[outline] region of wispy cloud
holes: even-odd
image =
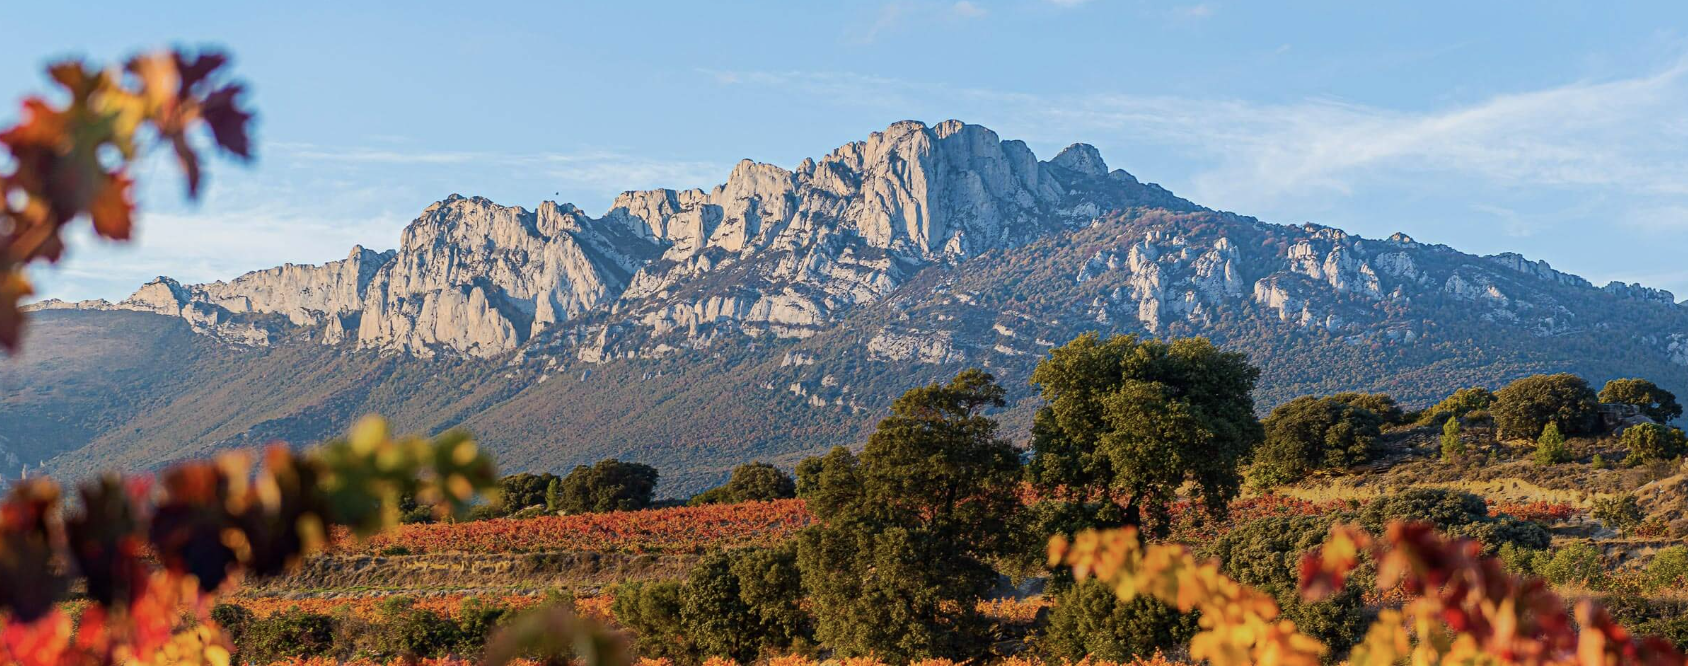
[[[1501,184],[1604,187],[1653,194],[1688,195],[1688,127],[1676,119],[1688,98],[1688,62],[1680,62],[1648,75],[1605,82],[1576,82],[1552,88],[1502,95],[1462,106],[1424,111],[1402,111],[1325,98],[1273,104],[1235,100],[1103,93],[1033,95],[1001,90],[964,89],[841,73],[716,73],[719,81],[788,87],[803,94],[830,96],[840,103],[873,105],[907,110],[941,108],[980,111],[1001,130],[1020,137],[1058,141],[1087,136],[1119,143],[1182,146],[1204,156],[1211,165],[1191,179],[1197,194],[1240,194],[1246,191],[1251,199],[1352,193],[1354,180],[1378,169],[1466,174]]]
[[[953,15],[963,18],[980,18],[988,15],[988,10],[969,0],[959,0],[952,5],[950,10]]]
[[[1199,4],[1179,6],[1172,9],[1171,13],[1174,17],[1189,20],[1196,20],[1209,18],[1215,14],[1216,9],[1213,5],[1206,3],[1199,3]]]

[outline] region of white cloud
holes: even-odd
[[[962,18],[978,18],[986,16],[988,12],[986,9],[968,0],[959,0],[951,6],[951,13]]]
[[[1076,7],[1090,2],[1092,0],[1045,0],[1047,3],[1064,7]]]
[[[1193,20],[1209,18],[1214,15],[1216,9],[1211,5],[1207,3],[1198,3],[1200,4],[1181,6],[1173,8],[1171,12],[1174,17]]]

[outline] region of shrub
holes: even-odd
[[[1688,582],[1688,546],[1676,545],[1658,551],[1644,569],[1648,585],[1654,590],[1671,589]]]
[[[1545,552],[1538,556],[1536,567],[1538,574],[1555,585],[1579,584],[1596,589],[1604,585],[1607,578],[1606,567],[1603,556],[1597,547],[1587,542],[1579,542],[1555,550],[1549,555]]]
[[[1539,465],[1551,465],[1571,461],[1571,455],[1565,439],[1555,423],[1548,422],[1537,441],[1537,446],[1533,454],[1533,458]]]
[[[1224,572],[1239,582],[1273,596],[1282,608],[1283,617],[1292,621],[1299,630],[1324,642],[1338,651],[1359,641],[1366,628],[1361,590],[1369,586],[1365,580],[1353,580],[1329,599],[1315,603],[1304,603],[1299,592],[1299,567],[1302,556],[1321,545],[1328,536],[1333,520],[1330,516],[1263,517],[1249,522],[1215,540],[1207,554],[1217,557]]]
[[[616,622],[632,631],[637,651],[643,656],[655,659],[667,658],[682,663],[690,663],[695,660],[695,648],[690,642],[681,619],[681,600],[683,588],[681,583],[670,581],[624,583],[613,587],[611,611]]]
[[[681,593],[680,617],[684,631],[701,656],[729,658],[740,663],[750,663],[765,652],[788,651],[793,645],[808,642],[811,624],[800,606],[802,600],[801,575],[797,568],[795,550],[788,546],[776,549],[744,549],[733,551],[717,551],[704,557],[691,571]]]
[[[1490,409],[1495,395],[1487,389],[1478,387],[1460,389],[1438,403],[1422,412],[1416,422],[1420,425],[1428,425],[1445,421],[1448,417],[1461,418]]]
[[[1597,498],[1593,501],[1591,516],[1613,530],[1627,535],[1642,523],[1644,516],[1635,496],[1630,493],[1616,496]]]
[[[1094,578],[1070,587],[1058,598],[1040,645],[1049,663],[1093,661],[1127,663],[1138,657],[1146,657],[1158,651],[1168,651],[1187,642],[1197,629],[1197,615],[1180,613],[1177,609],[1149,596],[1140,596],[1128,602],[1119,600],[1111,587]]]
[[[1375,412],[1334,399],[1303,396],[1276,408],[1265,421],[1266,441],[1256,452],[1252,474],[1257,485],[1270,486],[1296,481],[1313,471],[1343,469],[1369,460],[1375,439],[1380,435],[1383,420]]]
[[[1542,549],[1549,545],[1551,535],[1545,528],[1534,522],[1504,515],[1495,517],[1489,515],[1486,502],[1480,497],[1467,492],[1430,488],[1414,488],[1375,500],[1365,506],[1359,514],[1359,524],[1375,534],[1380,534],[1390,521],[1426,522],[1449,534],[1471,538],[1482,543],[1486,552],[1493,554],[1506,544],[1526,550]]]
[[[1598,395],[1600,401],[1606,403],[1615,403],[1635,405],[1640,409],[1641,413],[1661,424],[1670,422],[1684,413],[1674,394],[1657,386],[1648,380],[1636,378],[1616,379],[1607,382]]]
[[[656,469],[648,465],[608,459],[591,466],[579,465],[562,479],[559,490],[558,510],[573,514],[644,509],[650,506],[659,476]]]
[[[336,627],[334,619],[327,615],[290,609],[264,618],[252,620],[247,626],[242,642],[237,644],[238,651],[248,663],[265,664],[295,658],[307,658],[327,655],[333,647]]]
[[[1518,379],[1497,392],[1491,410],[1501,436],[1509,438],[1523,438],[1535,436],[1551,423],[1567,434],[1585,434],[1593,431],[1598,423],[1598,404],[1595,393],[1581,377],[1567,373],[1550,375],[1535,375]]]
[[[734,503],[752,501],[770,501],[796,497],[796,485],[791,476],[771,464],[760,462],[753,462],[737,466],[725,485],[710,489],[693,497],[687,504],[694,506],[721,503]]]
[[[1591,459],[1590,464],[1593,469],[1601,470],[1610,469],[1610,465],[1601,454],[1595,454]]]
[[[1449,416],[1442,429],[1441,442],[1441,455],[1443,459],[1448,460],[1463,457],[1468,451],[1461,437],[1458,416]]]
[[[1374,413],[1387,425],[1400,424],[1404,418],[1404,412],[1391,396],[1381,393],[1372,394],[1353,392],[1337,393],[1329,397],[1333,401],[1368,410]]]
[[[502,624],[511,614],[511,610],[501,605],[490,604],[477,597],[470,597],[463,600],[456,615],[459,639],[455,651],[458,655],[470,655],[479,651],[496,628]]]
[[[222,631],[224,635],[230,642],[238,647],[246,641],[245,634],[256,619],[251,610],[239,605],[223,603],[217,603],[210,612],[210,618]],[[241,657],[237,649],[235,654],[231,655],[230,664],[239,664]]]
[[[1667,461],[1688,453],[1688,438],[1680,429],[1649,423],[1643,423],[1626,428],[1620,436],[1620,443],[1628,452],[1623,464],[1630,466],[1635,466],[1658,461]]]

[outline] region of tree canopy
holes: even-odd
[[[1598,395],[1599,402],[1630,404],[1640,408],[1641,413],[1661,424],[1669,422],[1681,416],[1684,410],[1672,392],[1661,388],[1650,381],[1638,378],[1613,379],[1606,383]]]
[[[1313,471],[1343,469],[1368,461],[1384,420],[1369,409],[1345,402],[1337,396],[1319,398],[1303,396],[1275,408],[1265,421],[1266,441],[1256,454],[1252,471],[1255,482],[1268,486],[1297,481]]]
[[[1204,338],[1189,338],[1165,342],[1122,335],[1104,340],[1091,332],[1053,350],[1032,374],[1046,404],[1034,416],[1029,479],[1045,495],[1082,501],[1100,497],[1105,506],[1116,503],[1125,508],[1117,521],[1140,526],[1146,518],[1164,519],[1178,489],[1189,482],[1206,509],[1219,515],[1240,490],[1239,466],[1263,439],[1262,428],[1254,416],[1251,392],[1260,373],[1239,353],[1222,351]]]
[[[1529,438],[1538,436],[1549,423],[1555,424],[1558,430],[1567,435],[1585,434],[1594,431],[1598,422],[1598,403],[1595,393],[1582,378],[1569,372],[1549,375],[1533,375],[1516,380],[1496,392],[1492,412],[1501,436],[1511,438]]]
[[[914,388],[893,403],[892,415],[881,421],[859,457],[840,447],[805,468],[807,500],[819,523],[799,536],[799,565],[814,606],[817,638],[844,656],[872,655],[898,661],[929,657],[967,658],[988,647],[988,622],[978,613],[974,603],[995,584],[997,576],[989,560],[1015,545],[1010,526],[1018,507],[1018,458],[1011,444],[997,435],[998,424],[980,412],[1003,405],[1004,391],[989,374],[976,369],[962,372],[951,383]]]
[[[559,510],[569,513],[584,513],[642,509],[650,506],[659,476],[655,468],[645,464],[625,462],[608,458],[591,466],[579,465],[562,479],[559,496]]]

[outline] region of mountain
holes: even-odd
[[[1022,433],[1036,402],[1028,371],[1048,349],[1086,331],[1164,336],[1203,335],[1248,354],[1264,371],[1258,396],[1262,409],[1297,395],[1355,389],[1387,391],[1411,403],[1428,403],[1462,385],[1495,385],[1532,372],[1569,370],[1594,380],[1643,375],[1681,393],[1688,388],[1688,309],[1667,292],[1618,282],[1601,287],[1513,253],[1481,257],[1397,235],[1376,241],[1318,225],[1285,226],[1204,208],[1108,165],[1091,145],[1073,144],[1048,161],[985,128],[951,120],[931,126],[907,120],[790,170],[744,160],[713,190],[625,192],[597,219],[570,204],[543,203],[533,210],[453,195],[425,209],[390,252],[353,248],[346,259],[317,266],[287,265],[199,286],[159,277],[120,302],[37,302],[25,354],[0,366],[0,468],[43,465],[50,472],[79,476],[103,467],[152,468],[186,456],[274,439],[303,443],[330,436],[362,412],[381,412],[410,430],[472,429],[512,469],[559,469],[609,456],[646,460],[664,470],[666,491],[690,492],[720,478],[735,463],[759,457],[787,464],[836,444],[857,442],[900,391],[974,365],[990,368],[1010,387],[1009,432]]]

